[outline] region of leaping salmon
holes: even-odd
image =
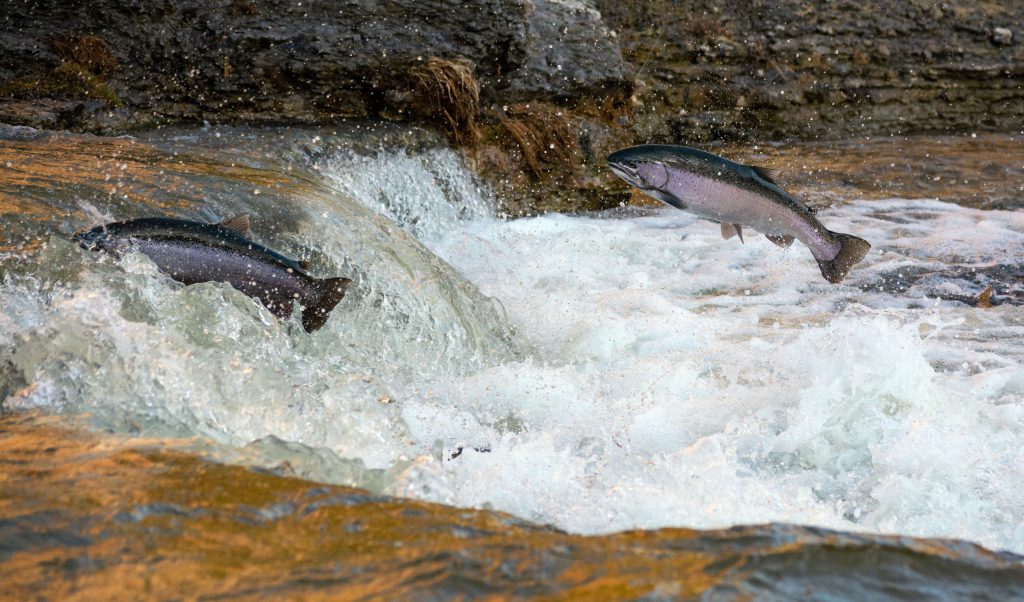
[[[777,186],[774,170],[739,164],[716,155],[688,147],[669,145],[640,145],[616,151],[607,158],[609,166],[616,175],[645,193],[674,207],[720,223],[722,236],[727,239],[737,235],[743,240],[742,227],[746,226],[762,233],[774,243],[788,248],[795,239],[807,246],[816,260],[825,279],[833,283],[842,282],[852,266],[864,257],[870,248],[868,242],[856,236],[830,231],[816,218],[811,209]]]
[[[174,279],[187,285],[203,282],[225,282],[241,292],[262,302],[270,312],[282,320],[292,314],[294,301],[302,306],[302,325],[307,332],[313,332],[323,326],[334,307],[344,296],[350,280],[346,278],[317,279],[307,273],[304,264],[288,258],[251,240],[248,216],[239,217],[216,224],[165,218],[145,218],[108,224],[75,234],[74,238],[85,249],[107,251],[116,256],[133,249],[145,254],[164,272]]]

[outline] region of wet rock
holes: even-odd
[[[955,0],[938,5],[918,2],[890,3],[883,8],[871,3],[817,1],[801,3],[735,3],[724,0],[647,0],[641,8],[613,0],[595,0],[605,22],[616,30],[627,62],[644,73],[646,87],[637,91],[637,102],[672,125],[669,136],[652,139],[641,134],[660,129],[648,122],[636,138],[646,141],[682,143],[715,140],[719,133],[749,139],[890,135],[926,131],[1016,131],[1024,118],[1024,47],[1007,25],[1024,22],[1024,3],[983,3]],[[743,41],[744,52],[731,55],[698,34],[692,25],[703,15],[727,15],[721,24],[732,40]],[[698,85],[715,90],[715,98],[746,98],[752,102],[726,107],[717,103],[686,103],[687,85]],[[691,70],[694,76],[670,80],[663,75],[697,65],[708,75]],[[675,115],[684,106],[694,127],[681,122]],[[842,91],[846,98],[834,99],[813,89]],[[961,98],[948,99],[951,90]]]
[[[981,308],[988,308],[1004,304],[1020,306],[1024,304],[1024,264],[998,264],[985,267],[949,267],[937,270],[923,267],[904,267],[877,275],[874,279],[866,281],[859,286],[863,291],[903,294],[954,301]]]
[[[538,95],[572,97],[610,87],[629,87],[618,46],[592,6],[586,2],[563,0],[479,0],[470,4],[457,0],[426,0],[298,2],[286,0],[154,0],[130,3],[109,0],[7,3],[0,40],[0,71],[5,83],[18,82],[17,97],[0,87],[0,106],[20,101],[91,101],[89,92],[69,86],[33,89],[30,83],[57,69],[81,69],[93,89],[112,89],[110,106],[122,105],[160,120],[308,122],[377,114],[388,102],[386,93],[407,78],[411,67],[432,57],[453,61],[470,61],[484,96],[526,98]],[[93,112],[85,111],[71,127],[96,130]],[[55,119],[41,113],[35,118],[21,118],[49,127]],[[0,118],[6,119],[12,111],[0,107]]]
[[[530,97],[558,98],[615,93],[628,95],[631,86],[616,38],[601,20],[601,16],[590,0],[533,0],[526,23],[525,63],[510,75],[507,86],[498,87],[496,91],[500,95],[511,94],[513,101]]]

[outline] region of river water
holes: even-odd
[[[286,545],[322,565],[334,554],[298,541],[270,543],[236,508],[259,506],[278,530],[299,519],[319,481],[443,506],[370,497],[351,521],[375,524],[383,507],[427,513],[431,523],[386,533],[445,566],[444,595],[565,593],[665,598],[699,594],[792,596],[803,587],[844,587],[855,597],[970,594],[999,600],[1024,591],[1024,413],[1024,182],[1023,140],[1013,136],[940,137],[727,149],[734,157],[785,168],[782,181],[817,209],[826,226],[868,239],[874,248],[839,287],[825,282],[804,246],[781,249],[756,234],[723,242],[717,227],[670,208],[629,205],[607,213],[498,220],[494,198],[457,157],[423,132],[357,123],[339,130],[209,128],[158,132],[135,138],[99,138],[6,129],[0,142],[0,270],[0,387],[8,449],[19,451],[30,468],[7,465],[5,564],[32,568],[23,587],[67,593],[115,565],[164,570],[188,538],[214,537],[197,513],[219,507],[249,547]],[[322,330],[308,336],[294,318],[280,323],[250,299],[221,284],[180,287],[139,254],[115,260],[84,252],[68,241],[71,232],[107,221],[160,214],[215,221],[249,212],[258,241],[310,261],[314,275],[352,277],[356,283]],[[465,534],[464,546],[505,545],[510,557],[565,545],[557,563],[476,573],[423,543],[421,530]],[[174,539],[114,563],[95,541],[140,536],[123,524],[168,519],[158,506],[179,509]],[[414,596],[432,583],[415,572],[407,591],[372,586],[395,569],[381,551],[359,573],[323,582],[328,590],[358,581],[369,596]],[[286,508],[247,500],[276,476],[205,463],[199,457],[289,475]],[[119,512],[60,510],[60,486],[105,500]],[[307,581],[269,579],[249,594],[315,590]],[[131,479],[163,478],[158,494],[110,492]],[[46,569],[54,554],[81,563],[82,547],[97,561],[69,573]],[[865,567],[889,562],[893,590],[865,578]],[[801,552],[767,568],[749,559],[773,556],[772,545]],[[745,531],[687,532],[685,546],[674,528],[716,529],[760,524]],[[39,512],[65,513],[48,540]],[[171,500],[169,492],[196,481],[196,499]],[[212,499],[207,474],[236,483]],[[63,464],[47,460],[44,440],[59,441]],[[207,557],[190,570],[232,571]],[[123,450],[151,449],[124,469]],[[501,565],[502,554],[490,549],[475,561]],[[323,539],[341,526],[313,522]],[[460,514],[457,508],[496,510],[502,514]],[[222,591],[198,579],[196,587],[210,595]],[[107,475],[89,486],[79,473]]]

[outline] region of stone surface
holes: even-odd
[[[992,42],[1001,46],[1007,46],[1012,44],[1013,40],[1013,33],[1010,29],[1002,27],[995,27],[992,32]]]
[[[635,137],[643,141],[704,143],[710,140],[820,139],[927,132],[1019,131],[1024,119],[1024,48],[1006,25],[1024,22],[1024,2],[979,3],[962,0],[940,3],[911,0],[882,5],[849,0],[805,2],[794,1],[736,3],[723,0],[651,0],[641,3],[596,0],[605,22],[618,32],[624,55],[637,80],[633,126]]]
[[[334,0],[302,3],[282,0],[149,0],[145,2],[40,0],[29,2],[7,2],[0,39],[0,79],[8,88],[0,97],[0,121],[53,126],[52,110],[39,120],[23,106],[13,109],[11,100],[26,101],[39,97],[74,103],[65,112],[76,117],[70,127],[111,132],[165,120],[218,121],[236,119],[250,121],[310,123],[351,116],[375,116],[387,102],[386,93],[416,63],[432,56],[450,60],[470,60],[484,99],[529,97],[541,92],[571,97],[608,85],[627,86],[618,46],[608,40],[595,10],[583,4],[552,0],[479,0],[469,3],[458,0]],[[53,71],[68,60],[81,65],[105,64],[104,78],[128,112],[111,115],[110,107],[86,106],[87,96],[65,82],[54,82]],[[76,57],[74,41],[83,40],[83,49],[109,49],[110,59],[96,61],[94,57]],[[567,77],[559,79],[557,65],[562,65]]]
[[[622,60],[616,34],[606,27],[592,1],[570,0],[534,0],[528,13],[526,36],[526,62],[522,68],[511,73],[508,87],[515,100],[537,97],[552,99],[571,99],[583,93],[593,96],[617,92],[624,93],[630,89],[625,65]]]

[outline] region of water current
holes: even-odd
[[[845,531],[960,539],[1024,555],[1024,191],[1019,190],[1021,141],[1009,136],[904,140],[898,149],[851,143],[823,159],[831,171],[814,177],[813,146],[744,150],[753,158],[792,166],[797,189],[830,228],[869,239],[873,249],[840,286],[825,283],[806,247],[779,248],[752,232],[744,242],[720,239],[718,227],[667,207],[629,206],[600,214],[548,215],[509,221],[496,217],[495,198],[454,153],[422,134],[394,128],[343,131],[206,128],[110,139],[6,129],[0,147],[0,270],[0,399],[6,409],[77,417],[94,430],[165,439],[218,460],[279,467],[305,478],[459,507],[493,509],[583,535],[667,527],[714,528],[763,523],[792,523]],[[257,241],[308,260],[317,276],[347,275],[356,283],[320,332],[306,335],[295,317],[282,323],[241,293],[219,283],[183,287],[161,274],[145,256],[99,257],[68,242],[71,232],[116,219],[161,215],[214,221],[250,213]],[[972,161],[989,170],[985,187],[927,185],[894,167],[904,180],[861,192],[828,179],[844,169],[858,175],[858,151],[867,165],[911,165],[935,154],[955,170]]]

